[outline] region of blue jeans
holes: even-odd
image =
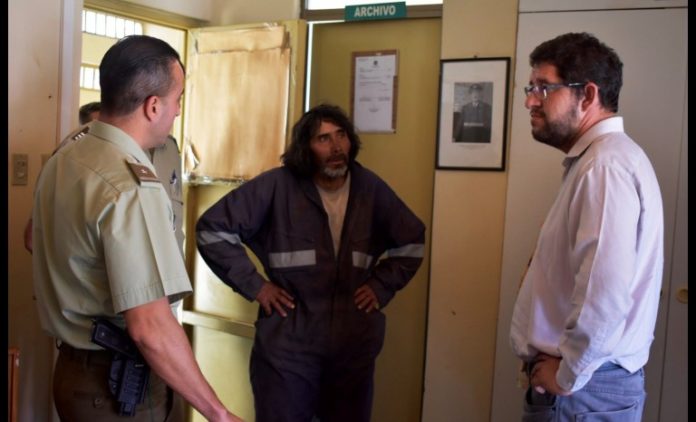
[[[530,387],[526,392],[522,422],[568,422],[572,421],[599,422],[640,422],[645,401],[644,372],[642,368],[632,374],[618,365],[607,363],[596,370],[589,382],[581,389],[568,396],[556,396],[547,393],[540,394]]]

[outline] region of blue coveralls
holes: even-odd
[[[285,166],[268,171],[245,183],[222,198],[202,215],[196,226],[198,248],[203,258],[217,276],[248,300],[254,300],[264,281],[245,252],[242,243],[248,246],[259,259],[271,281],[289,292],[294,297],[295,307],[285,319],[275,311],[268,317],[260,307],[250,367],[257,422],[310,421],[315,414],[323,422],[346,421],[369,421],[372,405],[374,362],[383,345],[386,318],[381,310],[412,278],[422,262],[425,227],[421,221],[378,176],[355,162],[350,166],[351,184],[338,255],[335,254],[327,215],[316,187],[311,179],[295,177]],[[371,286],[379,300],[380,310],[367,313],[358,309],[354,303],[354,292],[366,282]]]

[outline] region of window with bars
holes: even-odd
[[[99,76],[99,67],[93,66],[83,64],[80,68],[80,88],[95,90],[100,91]]]
[[[143,35],[143,24],[137,21],[101,12],[89,10],[82,10],[82,32],[103,36],[116,39],[119,39],[129,35]]]
[[[135,20],[98,11],[83,9],[82,14],[82,32],[89,34],[107,37],[117,40],[129,35],[143,35],[143,24]],[[95,66],[83,63],[80,68],[80,88],[98,91],[100,90],[99,77],[99,68]]]

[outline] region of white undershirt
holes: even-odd
[[[316,185],[326,212],[328,214],[329,222],[333,243],[335,256],[337,256],[340,243],[341,235],[349,193],[350,179],[350,173],[348,173],[345,181],[341,187],[333,191],[324,189]]]

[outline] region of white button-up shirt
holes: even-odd
[[[521,359],[530,360],[539,352],[562,357],[556,377],[559,386],[567,391],[577,391],[587,383],[595,370],[605,362],[615,363],[632,372],[641,368],[647,361],[656,321],[663,271],[663,215],[661,194],[653,168],[643,150],[624,133],[622,117],[612,117],[597,123],[580,138],[568,153],[563,163],[565,171],[559,193],[542,227],[534,255],[520,289],[514,309],[510,335],[513,350]]]

